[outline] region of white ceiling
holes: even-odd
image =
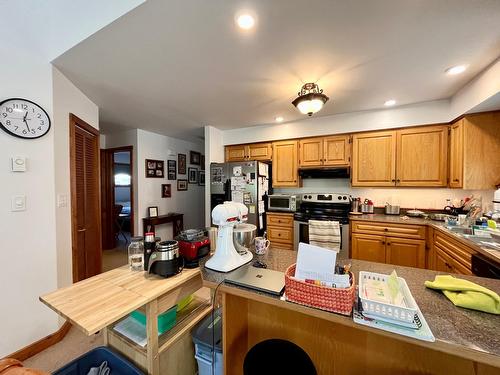
[[[149,0],[55,59],[54,64],[100,107],[101,127],[108,133],[123,128],[141,128],[181,138],[189,138],[205,125],[226,129],[271,123],[278,114],[290,121],[304,117],[290,104],[303,82],[316,81],[331,99],[317,116],[381,108],[385,100],[395,98],[399,105],[450,97],[500,55],[500,0],[376,0],[250,0],[245,2],[221,0]],[[235,27],[234,14],[243,9],[250,9],[258,18],[256,29],[245,33]],[[468,70],[460,76],[444,75],[445,68],[458,64],[469,64]]]

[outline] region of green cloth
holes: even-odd
[[[456,278],[450,275],[437,275],[434,281],[425,281],[425,286],[433,289],[442,290],[444,294],[454,305],[462,307],[486,312],[494,314],[500,314],[500,298],[498,294],[486,288],[472,282],[465,280]]]

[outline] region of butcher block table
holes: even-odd
[[[160,365],[160,355],[180,340],[204,317],[211,311],[211,305],[209,300],[196,297],[187,307],[178,313],[176,326],[159,337],[158,330],[157,317],[186,297],[202,288],[202,279],[199,269],[185,269],[178,275],[168,278],[164,278],[141,271],[132,271],[127,265],[84,280],[40,297],[42,302],[89,336],[103,330],[105,343],[122,353],[149,374],[168,373],[168,369],[173,370],[177,366],[173,363]],[[146,315],[147,346],[143,348],[112,329],[117,322],[126,317],[135,310],[142,310]]]

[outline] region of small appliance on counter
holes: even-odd
[[[195,268],[199,266],[199,260],[209,254],[210,250],[210,239],[205,235],[205,231],[200,229],[189,229],[183,231],[175,238],[178,242],[180,256],[183,258],[185,268]]]
[[[366,198],[361,206],[361,212],[364,213],[374,213],[374,206],[373,201],[370,200]]]
[[[167,278],[175,275],[181,272],[183,268],[183,261],[179,254],[179,249],[178,242],[174,240],[167,240],[159,243],[155,250],[151,253],[148,264],[148,273],[152,273]]]
[[[268,209],[271,211],[294,212],[296,212],[300,203],[300,196],[287,194],[273,194],[268,196]]]
[[[229,272],[251,261],[254,255],[249,251],[240,254],[235,248],[233,236],[234,232],[234,226],[247,221],[248,213],[248,209],[244,204],[230,201],[217,205],[212,211],[212,222],[219,227],[218,232],[216,248],[214,255],[204,265],[210,269],[221,272]]]
[[[388,215],[399,215],[400,213],[400,206],[396,205],[392,205],[388,203],[386,203],[385,208],[385,214]]]

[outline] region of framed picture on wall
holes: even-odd
[[[198,182],[200,186],[204,186],[205,184],[205,172],[203,171],[199,171],[199,180]]]
[[[162,184],[162,198],[170,198],[171,196],[171,184]]]
[[[181,179],[177,180],[177,190],[180,191],[187,191],[188,189],[188,181],[184,179]]]
[[[186,174],[187,163],[187,159],[186,154],[178,154],[178,174]]]
[[[146,159],[145,162],[145,177],[150,178],[163,178],[164,176],[164,161],[160,160]]]
[[[158,215],[158,206],[150,206],[152,207],[148,207],[148,216],[151,217],[157,217]]]
[[[192,167],[188,168],[188,180],[190,184],[197,184],[198,182],[198,169],[196,168],[190,168]]]
[[[201,155],[199,152],[191,151],[190,152],[190,164],[195,165],[200,165],[201,161]]]
[[[177,176],[176,175],[176,169],[177,169],[175,160],[168,160],[167,163],[167,179],[170,180],[176,180]]]
[[[201,155],[201,163],[200,168],[203,172],[205,169],[205,156],[203,155]]]

